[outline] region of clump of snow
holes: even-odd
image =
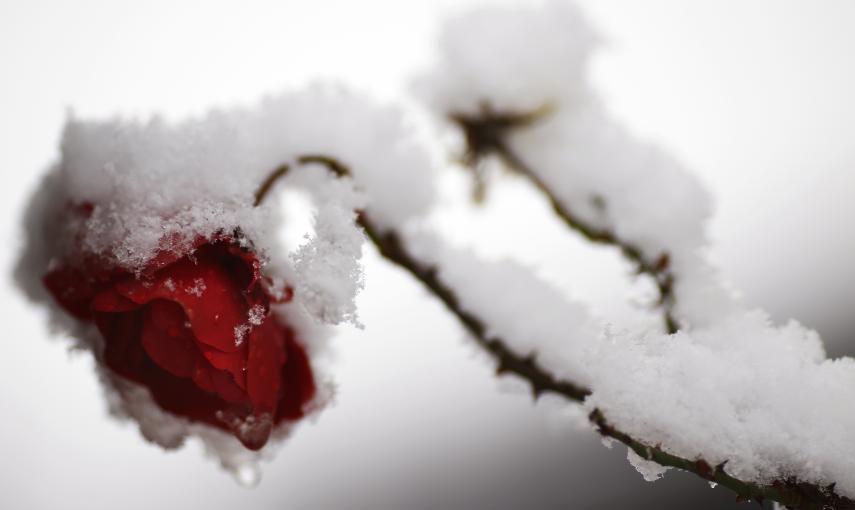
[[[268,232],[277,224],[271,200],[253,208],[254,194],[267,175],[282,164],[295,164],[298,155],[321,154],[337,158],[349,164],[356,184],[372,198],[365,206],[381,226],[396,226],[426,209],[434,198],[429,158],[419,143],[416,132],[398,109],[378,105],[368,98],[336,87],[318,87],[268,98],[255,107],[213,111],[205,116],[174,124],[155,118],[144,122],[132,120],[84,121],[72,118],[67,122],[62,143],[62,160],[57,169],[61,204],[91,204],[95,207],[74,232],[57,232],[64,242],[53,251],[85,250],[109,256],[121,266],[134,270],[144,265],[159,248],[183,252],[197,236],[209,238],[219,232],[232,232],[238,227],[261,253],[273,249]],[[405,194],[399,192],[405,185],[414,191]]]
[[[362,232],[353,228],[357,211],[365,206],[365,195],[355,190],[349,178],[333,178],[322,165],[310,164],[296,172],[294,183],[308,189],[320,206],[314,218],[314,234],[307,237],[308,241],[290,255],[294,267],[295,291],[303,297],[304,303],[312,315],[327,323],[334,324],[346,321],[359,325],[354,297],[364,286],[363,277],[360,264],[364,239]]]
[[[268,128],[279,133],[286,133],[289,141],[287,151],[293,158],[303,155],[324,155],[333,157],[347,166],[351,172],[356,187],[368,197],[364,209],[380,229],[398,228],[423,215],[432,206],[435,198],[434,161],[426,148],[428,144],[415,117],[406,115],[399,108],[378,105],[369,98],[332,87],[315,87],[302,94],[269,99],[262,102],[260,108],[270,120]],[[269,135],[254,137],[256,150],[263,153],[275,150],[280,143],[277,138]],[[272,160],[267,168],[275,166]]]
[[[559,108],[528,128],[516,131],[510,138],[511,147],[542,178],[557,197],[588,224],[614,232],[617,237],[640,247],[651,260],[666,252],[673,255],[689,254],[703,244],[705,237],[703,225],[712,211],[708,194],[696,177],[688,172],[675,160],[659,149],[638,140],[617,123],[597,102],[592,101],[571,110]]]
[[[254,207],[255,193],[270,173],[285,163],[297,174],[300,155],[326,155],[346,163],[353,177],[336,184],[330,178],[313,182],[317,208],[314,234],[292,259],[299,281],[291,284],[309,297],[303,302],[321,319],[329,322],[356,321],[354,298],[362,285],[359,261],[363,237],[354,223],[354,209],[364,209],[381,229],[396,227],[421,214],[434,199],[430,159],[422,148],[416,130],[399,110],[374,104],[370,99],[338,88],[316,86],[305,91],[268,98],[255,107],[211,112],[205,116],[171,125],[156,118],[147,122],[117,120],[96,122],[69,119],[62,141],[62,160],[56,171],[59,185],[52,204],[92,205],[86,215],[76,216],[59,206],[55,214],[65,219],[50,223],[51,252],[57,257],[95,252],[130,270],[139,271],[160,249],[186,254],[194,240],[241,230],[241,239],[264,259],[276,259],[276,236],[270,234],[279,222],[274,189],[259,207]],[[289,273],[287,269],[268,268],[270,273]],[[185,290],[197,295],[205,289],[194,287]]]
[[[197,297],[202,297],[202,296],[206,289],[205,281],[201,278],[195,278],[193,282],[193,286],[188,287],[184,290],[189,294],[191,294]]]
[[[645,481],[653,482],[661,478],[669,468],[661,465],[651,460],[644,458],[639,455],[631,448],[627,448],[627,458],[630,464],[641,474]]]
[[[712,212],[709,194],[698,179],[663,151],[639,140],[622,127],[595,101],[571,110],[559,108],[539,123],[513,133],[508,139],[513,151],[536,172],[556,197],[589,226],[612,233],[623,242],[640,249],[644,259],[650,264],[666,253],[669,261],[668,271],[675,275],[676,316],[684,326],[710,324],[738,310],[739,306],[732,293],[721,283],[719,274],[704,257],[707,242],[706,223]]]
[[[416,82],[417,92],[446,129],[462,134],[451,122],[451,114],[480,115],[485,107],[496,113],[524,115],[541,112],[530,124],[507,129],[504,141],[509,151],[539,178],[561,204],[590,229],[613,234],[624,244],[640,250],[645,261],[652,266],[666,253],[676,280],[678,320],[684,325],[705,325],[733,311],[733,298],[700,254],[706,242],[705,224],[712,211],[711,199],[699,180],[675,159],[658,148],[637,138],[615,121],[589,83],[589,61],[600,40],[571,1],[547,0],[521,6],[496,6],[472,10],[446,23],[440,37],[439,57],[430,72]],[[466,147],[452,147],[461,154]]]
[[[484,260],[467,251],[449,247],[430,234],[414,231],[408,233],[407,244],[423,263],[435,266],[440,279],[452,288],[465,309],[476,314],[488,328],[487,335],[499,337],[516,352],[523,355],[535,354],[538,362],[555,374],[584,385],[590,382],[583,359],[579,355],[578,346],[600,335],[600,324],[592,319],[584,306],[571,302],[558,290],[541,282],[531,269],[509,260],[491,261]]]
[[[245,338],[251,331],[251,326],[247,324],[240,324],[239,326],[235,326],[234,331],[234,340],[235,346],[239,346],[243,344]]]
[[[269,208],[252,208],[252,196],[268,168],[255,168],[252,159],[247,160],[247,148],[243,148],[247,127],[240,122],[243,116],[213,113],[209,117],[172,125],[155,118],[147,122],[114,120],[97,122],[68,119],[63,137],[58,174],[63,183],[63,194],[56,199],[62,205],[92,204],[92,212],[71,232],[67,220],[60,224],[58,254],[83,251],[108,257],[121,267],[136,271],[144,266],[160,248],[185,253],[196,237],[211,238],[218,232],[231,232],[238,227],[262,245],[271,219]]]
[[[247,313],[247,322],[246,322],[234,327],[235,346],[241,346],[247,335],[252,331],[253,327],[261,325],[266,317],[266,311],[265,307],[259,304],[251,307]]]
[[[838,494],[855,498],[855,411],[844,403],[855,402],[855,359],[827,359],[818,335],[793,321],[781,326],[774,325],[762,311],[733,313],[716,323],[671,335],[649,332],[643,334],[604,327],[581,307],[516,263],[481,260],[469,253],[442,246],[437,239],[413,234],[408,243],[424,263],[437,265],[439,278],[453,289],[464,309],[486,320],[490,334],[498,336],[518,354],[536,353],[538,364],[561,378],[586,385],[592,392],[584,404],[588,412],[599,409],[611,425],[642,442],[687,459],[702,459],[714,467],[726,461],[725,472],[742,480],[764,483],[792,478],[822,487],[835,483]],[[630,454],[630,460],[649,479],[661,470]]]
[[[532,6],[487,6],[474,9],[459,17],[447,20],[441,34],[437,72],[418,81],[416,85],[418,93],[437,111],[477,113],[481,101],[489,101],[492,106],[500,110],[532,111],[559,100],[575,97],[583,98],[588,94],[585,79],[587,62],[599,39],[575,5],[567,1],[551,0]]]
[[[255,193],[271,172],[285,163],[298,173],[300,155],[333,156],[348,166],[353,177],[334,184],[330,178],[316,182],[312,191],[318,199],[314,236],[290,259],[297,269],[266,267],[267,273],[293,275],[300,281],[287,283],[308,296],[303,302],[321,319],[333,323],[356,320],[354,297],[362,286],[360,263],[362,236],[354,221],[354,209],[364,209],[381,229],[396,227],[423,213],[433,200],[431,161],[418,138],[417,129],[396,109],[375,104],[370,98],[338,88],[317,86],[303,91],[267,98],[255,107],[214,111],[204,116],[177,123],[167,123],[156,117],[149,121],[124,120],[88,121],[69,118],[63,136],[60,162],[53,171],[45,221],[38,226],[48,258],[64,259],[96,254],[137,273],[161,250],[187,254],[196,240],[240,231],[239,241],[258,253],[263,262],[289,263],[287,258],[279,258],[276,236],[270,234],[280,224],[274,189],[259,207],[254,207]],[[199,296],[205,288],[195,285],[183,290]]]
[[[730,286],[729,282],[723,281],[722,276],[706,255],[706,249],[699,249],[672,260],[671,271],[677,276],[674,285],[674,293],[676,297],[675,314],[685,328],[700,327],[709,327],[732,316],[744,313],[745,305],[741,301],[737,291]]]
[[[248,312],[248,317],[247,317],[249,325],[257,326],[261,325],[264,321],[266,314],[264,307],[260,305],[254,305]]]
[[[838,493],[855,496],[855,413],[843,403],[855,400],[855,359],[827,360],[818,335],[794,322],[781,326],[772,325],[766,315],[756,310],[709,327],[671,335],[649,335],[642,337],[626,332],[616,333],[595,345],[587,361],[595,379],[594,392],[586,405],[601,409],[610,422],[620,429],[651,444],[661,444],[667,451],[689,459],[702,458],[712,465],[727,461],[726,472],[739,478],[764,482],[795,476],[802,481],[824,486],[836,481]]]

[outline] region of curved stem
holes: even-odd
[[[290,168],[286,163],[278,167],[266,177],[266,178],[259,187],[255,194],[254,207],[258,207],[263,201],[269,193],[275,183],[286,175]]]
[[[513,351],[501,337],[489,336],[487,327],[483,320],[462,305],[452,288],[438,276],[437,268],[420,262],[408,249],[395,230],[380,230],[363,210],[358,213],[357,221],[383,257],[406,271],[425,286],[460,322],[471,335],[477,344],[497,360],[497,375],[512,373],[527,381],[535,398],[547,392],[561,396],[570,401],[581,403],[591,394],[591,390],[576,383],[558,378],[538,363],[534,355],[523,356]],[[792,480],[775,481],[765,485],[744,481],[727,474],[724,469],[726,462],[713,467],[703,459],[690,460],[668,453],[658,445],[649,445],[610,425],[601,409],[594,409],[589,416],[590,422],[601,435],[617,440],[633,450],[640,456],[663,466],[684,470],[734,491],[740,501],[754,500],[762,504],[766,500],[775,501],[787,507],[805,510],[855,509],[855,501],[835,494],[833,485],[825,488]],[[298,158],[300,164],[318,163],[325,166],[339,177],[352,175],[348,167],[330,156],[309,155]],[[270,174],[256,195],[262,199],[273,183],[288,171],[281,171],[283,165]]]
[[[258,188],[254,196],[254,206],[257,207],[262,203],[278,180],[285,177],[290,170],[289,164],[282,164],[269,174]],[[304,155],[297,158],[298,164],[305,165],[314,163],[322,165],[335,174],[340,178],[350,176],[349,170],[334,159],[320,155]]]
[[[347,167],[337,160],[328,156],[316,154],[306,154],[298,157],[298,161],[301,165],[312,164],[319,164],[324,166],[335,174],[339,178],[351,176],[351,173],[348,167]]]
[[[365,215],[361,213],[359,221],[382,256],[405,270],[422,283],[434,296],[440,300],[471,334],[476,343],[497,360],[497,374],[513,373],[528,382],[535,398],[548,391],[580,404],[591,394],[590,390],[571,381],[559,379],[541,366],[533,356],[522,356],[509,348],[502,338],[487,335],[487,330],[482,320],[461,305],[453,290],[438,277],[436,268],[419,262],[405,247],[395,232],[380,233]],[[753,500],[761,503],[765,500],[777,501],[785,506],[807,510],[818,510],[830,508],[855,508],[855,502],[838,496],[833,491],[791,481],[777,481],[767,485],[760,485],[740,480],[727,474],[722,463],[714,469],[702,459],[692,460],[675,456],[656,446],[648,445],[613,427],[599,409],[595,409],[589,416],[590,421],[601,435],[612,438],[626,445],[642,457],[662,465],[691,472],[707,480],[715,482],[734,491],[738,500]]]

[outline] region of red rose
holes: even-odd
[[[171,413],[230,431],[249,449],[257,450],[265,445],[275,424],[302,418],[305,406],[315,395],[315,383],[306,352],[290,328],[270,312],[270,302],[276,302],[261,273],[261,266],[255,253],[238,242],[239,236],[220,236],[213,240],[198,240],[190,254],[181,255],[163,249],[138,275],[118,268],[95,257],[61,264],[50,270],[44,278],[45,286],[64,309],[79,319],[94,322],[104,339],[103,362],[118,375],[147,387],[156,403]]]

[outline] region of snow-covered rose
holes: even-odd
[[[94,322],[104,339],[104,349],[100,361],[119,376],[147,387],[158,406],[173,414],[230,431],[250,450],[263,448],[276,424],[301,419],[315,392],[315,380],[307,354],[293,330],[270,312],[270,304],[277,301],[262,273],[259,260],[250,244],[239,234],[219,235],[211,240],[199,237],[185,254],[163,248],[136,274],[91,254],[68,255],[48,271],[43,282],[64,310],[83,321]]]
[[[381,233],[422,216],[434,201],[430,160],[398,109],[385,107],[337,87],[314,88],[263,100],[255,106],[222,110],[179,122],[115,118],[107,120],[67,119],[60,146],[60,157],[37,188],[24,215],[25,241],[15,277],[29,298],[46,306],[51,327],[74,338],[74,345],[93,354],[112,415],[135,422],[144,438],[165,448],[178,448],[188,439],[201,441],[206,452],[244,481],[305,418],[314,417],[332,400],[334,385],[328,370],[332,324],[359,323],[355,299],[363,284],[361,262],[364,234],[356,223],[356,210],[366,212]],[[314,211],[310,231],[287,251],[281,234],[295,226],[272,191],[272,184],[310,197]],[[322,161],[327,154],[350,168],[344,178]]]

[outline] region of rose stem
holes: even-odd
[[[381,231],[363,210],[357,214],[357,221],[383,257],[408,272],[445,305],[448,309],[472,335],[476,343],[497,360],[497,375],[513,373],[529,383],[535,400],[544,393],[553,393],[575,402],[583,402],[592,392],[587,388],[556,377],[538,363],[533,355],[523,356],[516,353],[499,337],[489,336],[484,322],[476,315],[464,309],[453,290],[439,278],[436,267],[419,262],[410,252],[394,230]],[[599,409],[594,409],[587,417],[600,435],[619,441],[643,458],[664,466],[684,470],[736,492],[738,501],[753,500],[761,504],[766,500],[775,501],[787,507],[804,510],[855,509],[855,501],[835,494],[833,485],[823,488],[793,480],[775,481],[766,485],[743,481],[727,474],[724,470],[725,462],[713,467],[703,459],[689,460],[666,452],[658,446],[645,444],[611,425]],[[349,168],[335,158],[323,155],[306,155],[298,158],[298,164],[321,164],[338,177],[351,176]],[[276,181],[287,174],[289,165],[281,165],[268,176],[255,194],[255,206],[260,205]]]
[[[448,116],[464,133],[468,149],[463,162],[477,173],[477,166],[484,157],[491,154],[497,155],[505,165],[525,177],[546,197],[556,215],[571,229],[592,243],[610,245],[618,248],[624,257],[635,264],[638,272],[653,279],[659,295],[658,304],[661,308],[666,331],[670,334],[677,333],[679,326],[674,314],[675,299],[674,292],[674,276],[669,267],[669,256],[665,252],[650,260],[638,246],[619,238],[611,230],[600,228],[587,222],[563,204],[540,176],[519,157],[508,145],[507,136],[512,130],[524,128],[541,119],[551,111],[549,105],[528,113],[508,113],[496,112],[486,103],[482,103],[480,113],[475,115],[453,113]],[[596,199],[602,207],[606,206],[601,197]]]

